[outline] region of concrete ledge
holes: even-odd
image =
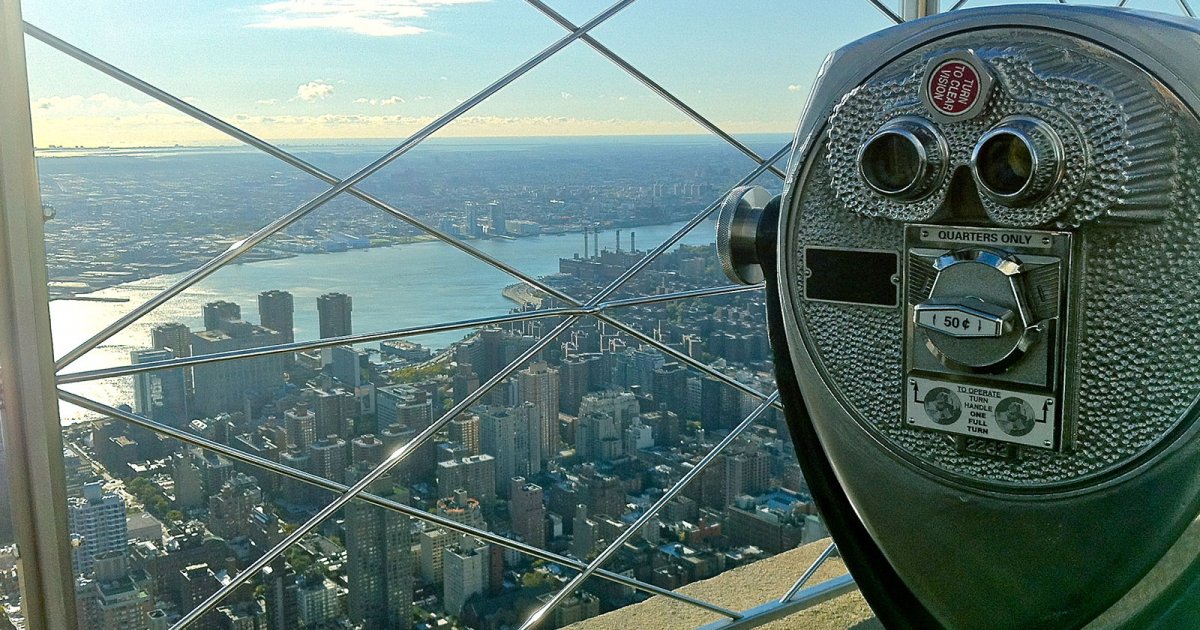
[[[740,612],[783,596],[799,576],[828,547],[828,540],[822,540],[749,565],[728,571],[716,577],[684,586],[678,591]],[[628,630],[636,628],[692,628],[723,619],[720,615],[680,602],[661,597],[654,597],[644,602],[589,619],[569,626],[573,630]],[[798,628],[875,630],[882,629],[859,592],[855,591],[796,613],[788,617],[759,627],[777,630]],[[831,558],[818,570],[808,584],[813,585],[845,573],[846,569],[839,559]]]

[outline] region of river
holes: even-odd
[[[229,265],[141,318],[104,344],[71,364],[66,372],[129,364],[129,351],[149,346],[151,328],[160,323],[181,322],[196,330],[202,328],[201,306],[219,298],[241,305],[243,320],[258,322],[257,295],[264,290],[280,289],[292,292],[295,302],[295,337],[298,341],[318,338],[316,298],[333,290],[353,297],[352,328],[355,334],[507,313],[515,305],[502,296],[501,290],[518,280],[443,243],[433,241],[328,254],[308,254],[286,259]],[[135,281],[91,293],[91,297],[129,299],[125,302],[74,300],[54,300],[50,305],[56,356],[69,351],[98,331],[172,284],[185,274],[171,274]],[[535,277],[558,272],[558,258],[570,257],[583,250],[581,233],[510,239],[473,241],[477,248]],[[131,402],[132,379],[124,378],[71,385],[66,389],[111,404]],[[622,228],[622,249],[628,247],[630,231],[636,232],[639,250],[655,247],[676,231],[682,224]],[[419,337],[412,340],[438,350],[463,337],[459,331]],[[713,242],[713,224],[706,221],[683,238],[683,244],[709,244]],[[83,410],[65,404],[61,410],[64,424],[89,418]],[[614,230],[599,232],[602,249],[615,246]]]

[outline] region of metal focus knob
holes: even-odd
[[[750,285],[762,282],[764,278],[758,252],[759,229],[764,210],[772,200],[771,194],[762,186],[744,186],[733,189],[721,203],[716,230],[717,252],[721,267],[726,276],[734,283]]]

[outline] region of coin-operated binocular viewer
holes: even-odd
[[[805,475],[843,557],[871,606],[888,626],[975,628],[1143,627],[1185,618],[1187,628],[1200,625],[1200,539],[1195,525],[1200,505],[1200,22],[1125,10],[1041,5],[957,11],[897,26],[845,47],[828,57],[800,124],[783,195],[773,200],[760,188],[737,189],[723,205],[717,240],[727,275],[746,284],[765,280],[780,388]]]

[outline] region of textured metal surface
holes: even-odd
[[[945,178],[932,195],[918,203],[900,204],[874,193],[860,180],[854,167],[859,147],[884,122],[898,115],[930,116],[917,93],[928,62],[955,51],[973,50],[996,78],[983,113],[967,121],[939,124],[949,144],[951,170],[967,165],[978,139],[1007,116],[1021,114],[1043,119],[1062,139],[1066,161],[1063,179],[1047,197],[1025,208],[1008,208],[983,198],[984,210],[998,226],[1029,227],[1053,223],[1060,227],[1074,227],[1097,220],[1138,221],[1159,219],[1178,187],[1179,165],[1175,151],[1178,132],[1168,103],[1149,77],[1133,65],[1111,55],[1098,54],[1079,40],[1048,33],[1024,33],[1020,47],[1013,46],[1011,31],[1001,30],[956,36],[914,52],[882,68],[877,76],[848,94],[835,111],[829,126],[829,159],[835,193],[846,207],[865,216],[914,222],[930,220],[945,201],[951,178]]]
[[[989,219],[999,226],[1057,225],[1062,228],[1083,226],[1080,328],[1084,343],[1078,357],[1079,405],[1075,452],[1061,455],[1023,448],[1020,457],[1006,461],[962,453],[943,436],[901,426],[902,346],[894,331],[903,327],[904,312],[809,302],[798,303],[807,341],[834,389],[865,426],[893,447],[949,473],[977,482],[1024,485],[1056,484],[1110,471],[1135,460],[1190,416],[1192,401],[1200,391],[1200,376],[1193,359],[1200,350],[1194,307],[1200,300],[1194,281],[1200,268],[1187,252],[1195,251],[1200,235],[1194,220],[1199,204],[1197,187],[1179,176],[1200,166],[1186,143],[1174,141],[1183,133],[1200,138],[1200,130],[1165,88],[1128,62],[1062,35],[1025,31],[1019,37],[1033,52],[1019,53],[1012,30],[960,35],[918,50],[885,67],[875,78],[852,92],[837,106],[828,126],[827,145],[808,172],[795,210],[799,216],[796,244],[902,250],[902,221],[943,219],[965,206],[946,202],[950,179],[929,199],[910,204],[893,203],[867,190],[855,176],[854,157],[860,142],[893,114],[920,114],[917,87],[923,60],[954,48],[971,47],[992,67],[997,79],[987,110],[976,119],[943,127],[955,165],[965,165],[977,138],[1001,119],[1018,111],[1035,112],[1051,123],[1065,140],[1068,165],[1062,184],[1043,201],[1026,208],[1009,209],[978,200]],[[1154,296],[1149,304],[1132,298]],[[1074,61],[1070,75],[1064,58]],[[1096,84],[1107,75],[1106,87]]]

